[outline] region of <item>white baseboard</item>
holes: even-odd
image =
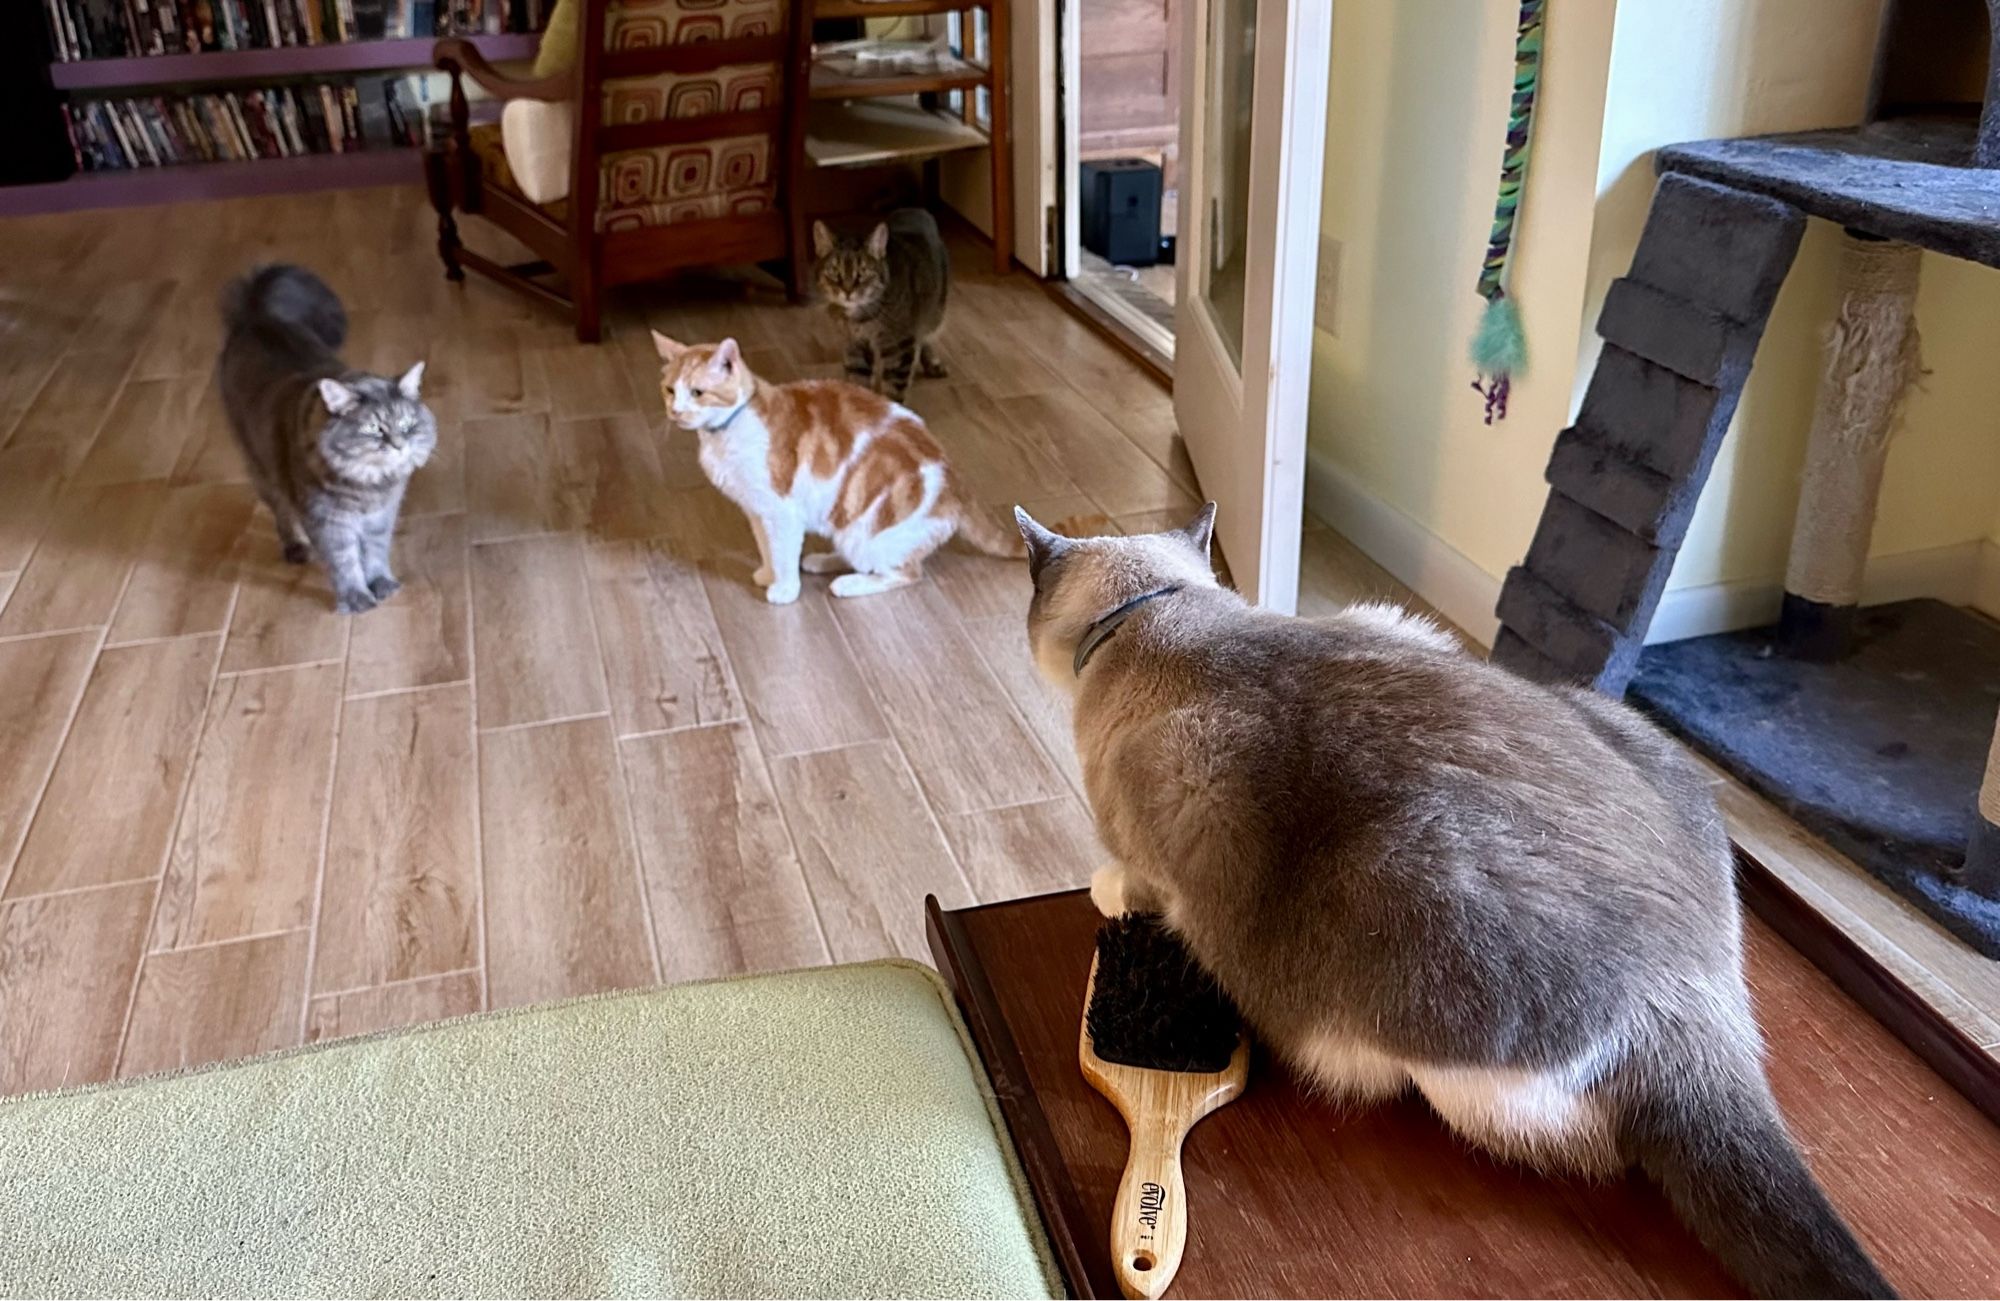
[[[1928,596],[1958,605],[1971,605],[1990,614],[2000,611],[2000,547],[1985,539],[1955,545],[1870,557],[1863,577],[1861,604],[1870,605]],[[1766,579],[1729,582],[1670,589],[1664,593],[1647,635],[1648,645],[1762,625],[1775,621],[1782,601],[1782,575]]]
[[[1370,492],[1324,456],[1308,452],[1306,472],[1306,501],[1309,509],[1469,635],[1489,646],[1499,626],[1494,611],[1503,579],[1490,574],[1414,518]],[[1870,558],[1863,582],[1862,602],[1873,604],[1926,596],[1970,606],[2000,618],[2000,543],[1981,541]],[[1782,597],[1782,576],[1670,589],[1664,593],[1648,632],[1648,645],[1757,626],[1775,621]]]
[[[1306,468],[1306,503],[1314,514],[1438,610],[1446,618],[1482,645],[1491,645],[1499,626],[1494,612],[1502,579],[1489,573],[1408,514],[1364,489],[1346,472],[1321,455],[1309,451]]]

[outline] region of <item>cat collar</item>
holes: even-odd
[[[1170,595],[1182,590],[1183,584],[1173,584],[1141,595],[1124,603],[1092,623],[1087,629],[1075,652],[1073,668],[1076,675],[1080,676],[1082,669],[1101,644],[1112,636],[1123,622],[1134,614],[1141,606],[1158,598]]]

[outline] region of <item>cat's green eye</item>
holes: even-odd
[[[690,396],[698,400],[705,396],[705,390],[699,387],[691,387],[690,392]]]

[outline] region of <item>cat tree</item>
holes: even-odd
[[[1493,660],[1535,679],[1578,681],[1633,698],[1697,747],[1989,957],[2000,954],[2000,627],[1939,600],[1861,607],[1861,581],[1890,434],[1919,364],[1913,306],[1922,251],[2000,266],[2000,57],[1971,69],[1968,112],[1937,115],[1936,80],[2000,45],[2000,0],[1896,0],[1883,30],[1871,122],[1860,127],[1674,146],[1658,152],[1659,185],[1630,271],[1610,289],[1597,327],[1605,343],[1573,427],[1559,434],[1548,471],[1551,493],[1528,553],[1503,586]],[[1729,423],[1808,215],[1845,227],[1839,307],[1829,332],[1779,622],[1766,628],[1645,648],[1645,635],[1715,454]],[[1943,39],[1953,20],[1975,23],[1978,39]]]

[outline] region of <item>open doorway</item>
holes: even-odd
[[[1065,190],[1067,240],[1062,270],[1070,285],[1152,353],[1170,360],[1174,350],[1175,256],[1179,179],[1181,0],[1070,0],[1064,30],[1076,40],[1064,135],[1071,151]]]

